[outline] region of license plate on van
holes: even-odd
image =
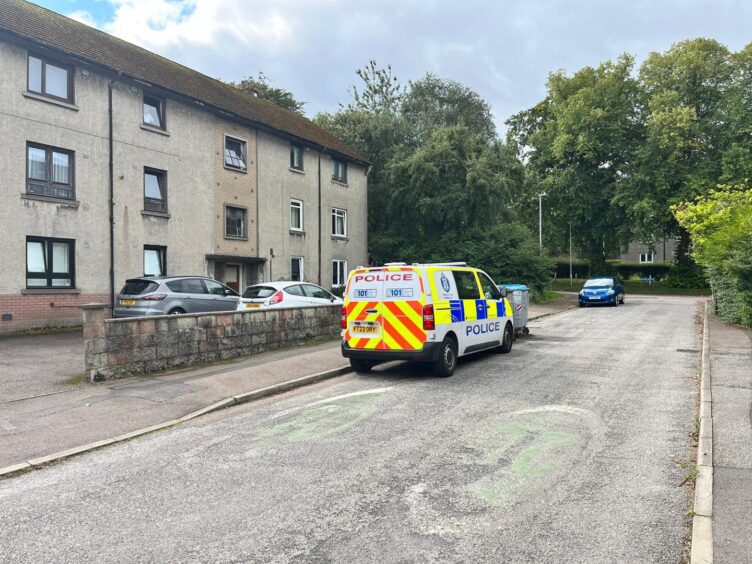
[[[353,325],[351,328],[351,333],[359,335],[374,335],[378,334],[378,329],[379,329],[377,325]]]

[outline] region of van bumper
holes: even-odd
[[[441,343],[437,342],[425,342],[422,349],[418,350],[387,350],[355,349],[351,348],[346,342],[342,342],[341,347],[342,355],[346,358],[350,358],[382,362],[402,360],[405,361],[425,361],[432,362],[438,359],[441,347]]]

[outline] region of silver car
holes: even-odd
[[[234,290],[208,277],[192,276],[164,276],[128,279],[116,300],[114,311],[114,317],[132,317],[227,311],[235,311],[238,305],[239,295]]]

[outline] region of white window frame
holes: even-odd
[[[346,259],[332,259],[332,287],[341,287],[346,284],[348,272],[347,261]],[[340,271],[340,266],[341,268],[341,274]]]
[[[299,199],[291,198],[290,203],[290,231],[300,232],[304,232],[304,201]],[[293,225],[293,217],[292,210],[297,207],[300,212],[300,225],[297,227]]]
[[[654,263],[655,255],[655,253],[646,252],[644,253],[640,253],[639,260],[640,264],[649,264]]]
[[[339,208],[332,208],[331,211],[332,220],[332,224],[331,235],[334,237],[346,238],[348,230],[347,227],[347,210]],[[337,220],[340,216],[342,218],[343,230],[342,234],[337,232]]]
[[[290,280],[294,280],[293,277],[293,270],[292,265],[295,260],[299,261],[299,279],[296,281],[305,282],[305,277],[304,266],[305,264],[304,257],[300,256],[292,256],[290,266]]]

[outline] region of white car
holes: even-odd
[[[343,300],[317,285],[298,281],[278,281],[248,286],[243,293],[237,307],[237,311],[245,311],[250,309],[292,307],[302,307],[316,305],[343,305]]]

